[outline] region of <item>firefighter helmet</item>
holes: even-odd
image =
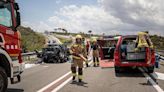
[[[78,39],[82,39],[82,36],[80,35],[76,35],[76,37],[74,38]]]

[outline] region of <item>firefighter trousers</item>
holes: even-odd
[[[99,66],[99,57],[94,57],[93,55],[93,60],[94,66]]]
[[[73,58],[73,62],[71,66],[71,70],[74,78],[75,76],[76,78],[76,69],[78,66],[78,77],[81,81],[82,80],[83,72],[83,61],[82,60],[74,59]]]

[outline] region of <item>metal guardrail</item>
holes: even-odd
[[[26,53],[22,53],[22,56],[25,56],[36,55],[36,52],[30,52]]]
[[[156,50],[156,52],[160,57],[160,58],[164,60],[164,50]]]
[[[38,60],[37,57],[37,53],[35,52],[29,52],[27,53],[22,53],[22,58],[25,63],[32,62],[33,61],[37,61]],[[40,50],[39,53],[41,52]]]

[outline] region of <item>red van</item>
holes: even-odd
[[[148,73],[153,73],[154,71],[155,57],[155,53],[154,49],[148,48],[142,48],[138,51],[137,52],[135,51],[136,45],[136,41],[137,35],[130,35],[126,36],[121,36],[118,41],[116,46],[114,54],[115,72],[118,73],[119,73],[122,68],[127,67],[145,67],[147,69]]]

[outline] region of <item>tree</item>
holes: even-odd
[[[92,32],[92,30],[89,30],[88,33],[91,34]]]

